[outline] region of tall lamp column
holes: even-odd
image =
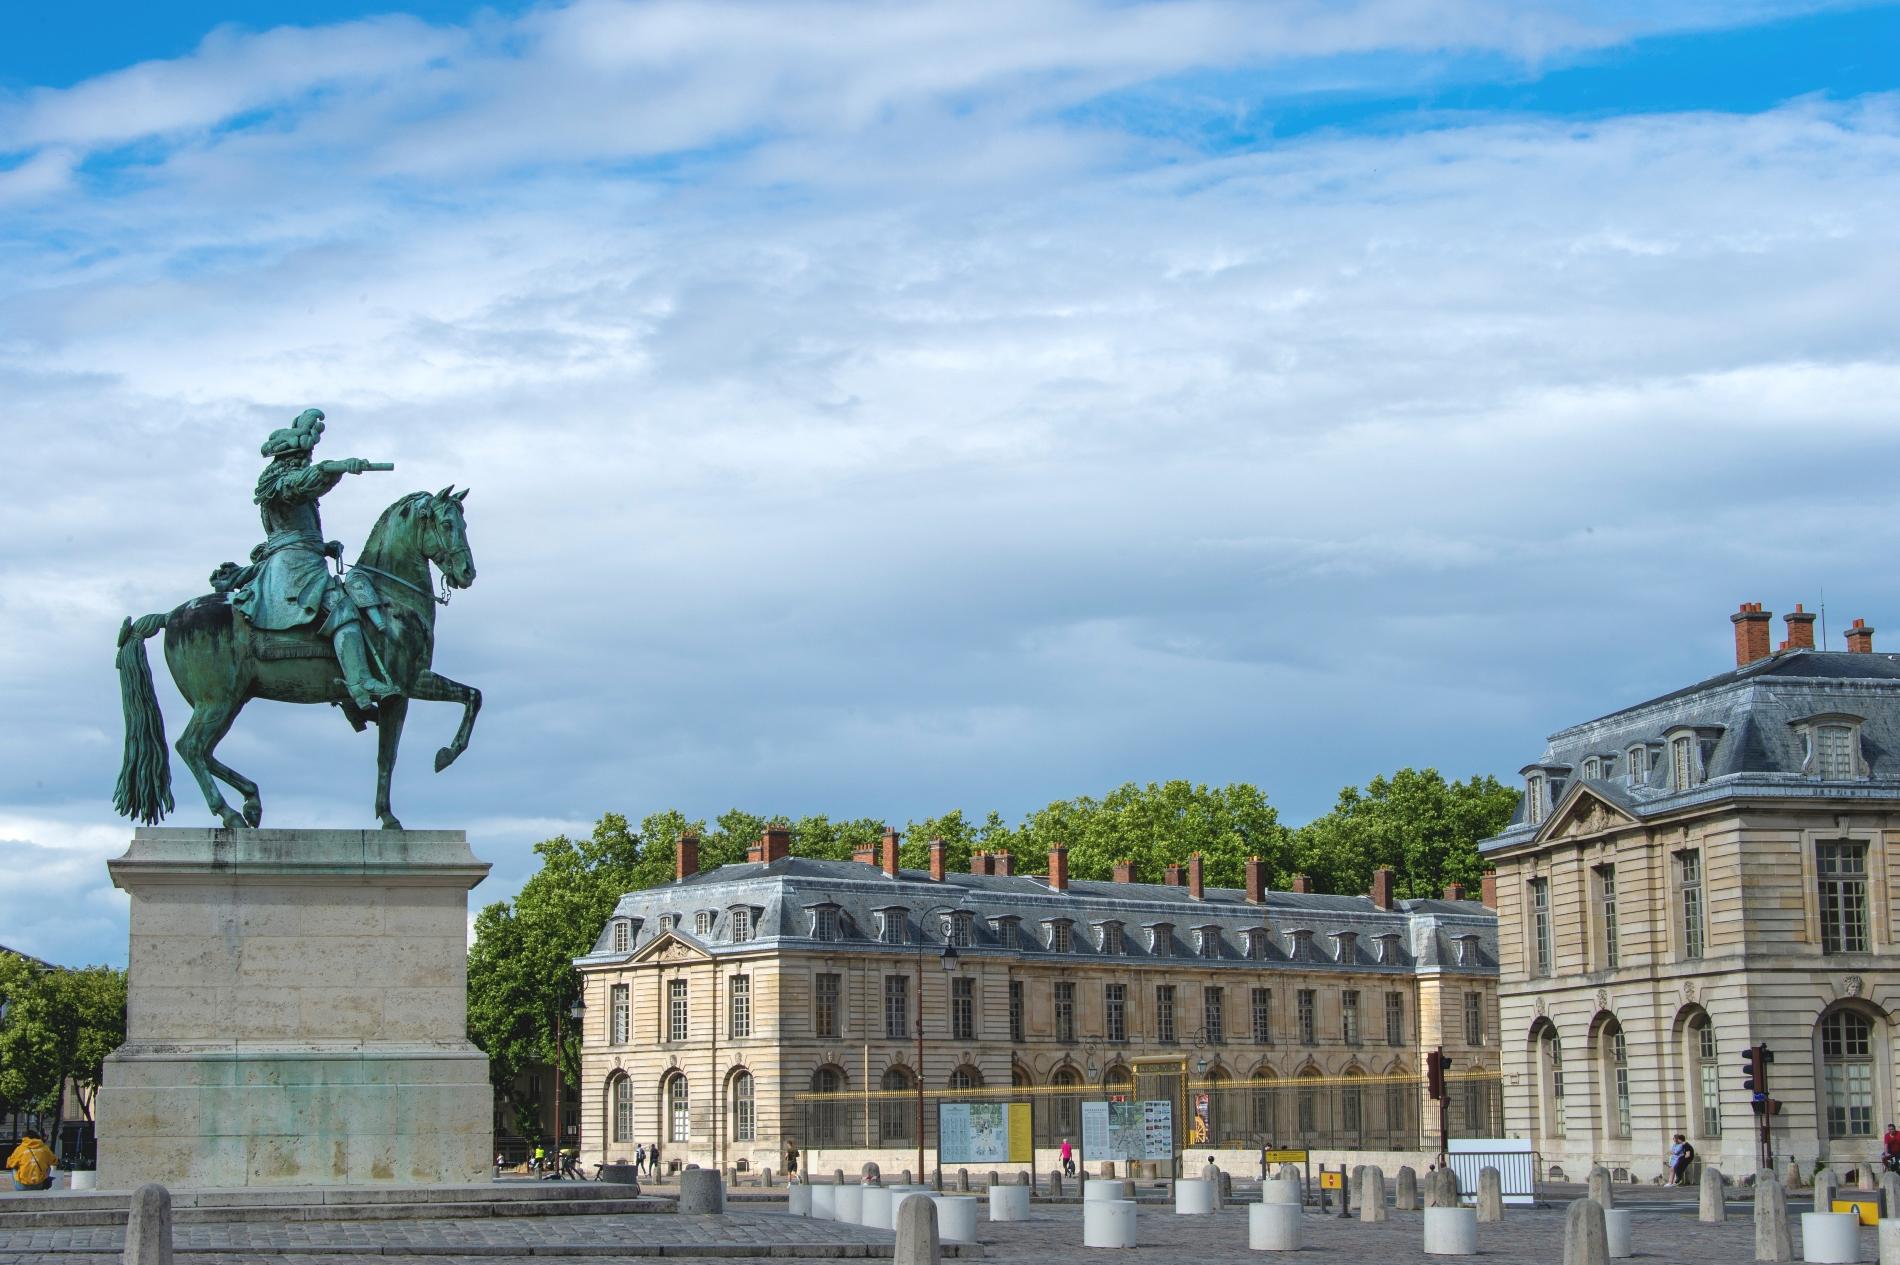
[[[924,930],[930,918],[941,913],[955,913],[953,907],[942,906],[929,909],[919,920],[915,970],[916,990],[916,1105],[917,1181],[925,1181],[924,1153],[925,1121],[923,985],[924,977],[923,965],[926,942]],[[958,954],[947,931],[940,958],[945,974],[954,973],[958,967]]]

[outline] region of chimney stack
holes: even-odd
[[[1372,903],[1381,910],[1392,910],[1395,905],[1395,871],[1389,867],[1378,867],[1373,874],[1369,895]]]
[[[1772,613],[1763,610],[1761,603],[1741,603],[1738,613],[1730,617],[1734,625],[1736,666],[1744,666],[1769,656]]]
[[[764,830],[760,839],[749,851],[749,860],[770,864],[789,855],[791,832],[789,827],[778,825],[768,825]]]
[[[941,838],[933,838],[928,843],[929,861],[929,870],[932,881],[939,882],[945,881],[946,844]]]
[[[993,861],[991,854],[983,850],[973,850],[971,856],[970,874],[980,876],[987,876],[991,874]]]
[[[1247,859],[1244,868],[1245,899],[1250,903],[1259,904],[1264,903],[1265,887],[1265,878],[1264,865],[1256,855]]]
[[[1815,650],[1814,629],[1816,614],[1804,611],[1801,604],[1797,603],[1793,613],[1784,616],[1787,633],[1786,648]]]
[[[1447,901],[1464,901],[1466,897],[1466,889],[1463,884],[1454,882],[1443,889],[1443,898]]]
[[[889,877],[896,878],[899,873],[900,864],[899,847],[900,837],[899,832],[887,827],[882,834],[880,845],[882,870]]]
[[[990,875],[1006,877],[1013,876],[1013,855],[1007,850],[990,852]]]
[[[1112,882],[1120,884],[1133,883],[1133,865],[1131,859],[1122,859],[1113,863],[1112,870]]]
[[[1485,907],[1494,911],[1497,909],[1497,875],[1495,870],[1487,870],[1481,878],[1481,902]]]
[[[1864,620],[1857,618],[1845,634],[1848,650],[1852,653],[1872,653],[1874,628],[1866,625]]]
[[[1195,852],[1190,855],[1188,863],[1188,885],[1190,898],[1198,901],[1204,899],[1203,857],[1201,853]]]
[[[1171,887],[1178,887],[1183,885],[1183,879],[1182,866],[1178,863],[1168,863],[1164,870],[1164,884]]]
[[[675,847],[675,880],[681,880],[696,874],[699,869],[699,835],[692,831],[684,831],[677,837]]]
[[[866,841],[855,844],[852,858],[855,863],[873,865],[877,864],[877,854],[878,848],[876,842]]]
[[[1050,849],[1048,856],[1048,885],[1052,891],[1066,891],[1068,887],[1068,867],[1067,848],[1063,845],[1056,845]]]
[[[1291,891],[1297,894],[1308,894],[1312,892],[1311,882],[1307,875],[1302,873],[1293,875]]]

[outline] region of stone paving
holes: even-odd
[[[889,1255],[891,1234],[740,1206],[721,1216],[598,1216],[466,1221],[433,1220],[179,1226],[175,1237],[182,1261],[216,1265],[364,1265],[401,1256],[441,1265],[522,1265],[559,1256],[604,1265],[664,1258],[679,1261]],[[1176,1217],[1167,1203],[1144,1202],[1138,1216],[1138,1247],[1128,1252],[1082,1248],[1080,1204],[1036,1204],[1028,1222],[979,1224],[983,1259],[1003,1265],[1051,1265],[1111,1261],[1134,1265],[1206,1265],[1267,1259],[1247,1249],[1247,1208],[1233,1203],[1215,1217]],[[1632,1211],[1636,1259],[1690,1265],[1745,1265],[1753,1260],[1751,1207],[1745,1196],[1731,1200],[1728,1222],[1707,1226],[1695,1221],[1693,1193],[1642,1190],[1618,1202]],[[1421,1249],[1421,1214],[1395,1212],[1383,1224],[1340,1220],[1309,1209],[1305,1222],[1307,1246],[1295,1259],[1370,1265],[1428,1265]],[[1510,1208],[1502,1225],[1479,1226],[1480,1261],[1487,1265],[1554,1265],[1561,1260],[1564,1202],[1576,1192],[1562,1189],[1545,1209]],[[0,1265],[118,1265],[122,1229],[72,1229],[0,1231]],[[1862,1230],[1863,1260],[1877,1259],[1874,1230]],[[1799,1258],[1798,1216],[1807,1202],[1798,1196],[1790,1201]]]

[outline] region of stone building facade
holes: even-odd
[[[1758,1042],[1770,1046],[1771,1141],[1776,1162],[1873,1160],[1895,1109],[1894,1017],[1900,1013],[1900,908],[1900,656],[1873,653],[1873,630],[1855,621],[1844,654],[1815,648],[1812,615],[1796,607],[1780,650],[1770,650],[1770,614],[1755,604],[1733,615],[1737,666],[1711,679],[1558,732],[1523,774],[1525,790],[1515,821],[1481,848],[1497,869],[1507,1124],[1574,1177],[1594,1162],[1656,1176],[1674,1133],[1685,1133],[1705,1160],[1737,1174],[1756,1170],[1761,1121],[1743,1084],[1743,1055]]]
[[[695,839],[679,841],[675,882],[625,896],[578,967],[583,980],[582,1153],[589,1161],[625,1158],[637,1143],[658,1143],[670,1161],[782,1168],[792,1143],[820,1168],[866,1156],[908,1168],[916,1151],[917,1013],[924,1023],[925,1146],[935,1146],[935,1098],[1031,1100],[1039,1151],[1079,1137],[1081,1101],[1148,1090],[1136,1082],[1160,1069],[1180,1087],[1180,1118],[1198,1150],[1285,1145],[1416,1151],[1427,1128],[1436,1149],[1437,1111],[1421,1103],[1423,1052],[1441,1045],[1454,1057],[1453,1134],[1494,1134],[1499,1127],[1495,913],[1455,890],[1446,899],[1394,900],[1387,870],[1365,896],[1268,891],[1254,862],[1245,889],[1205,887],[1198,856],[1160,883],[1137,883],[1125,865],[1111,882],[1069,881],[1065,850],[1050,854],[1048,875],[1017,875],[1008,854],[977,854],[968,873],[945,873],[941,845],[932,845],[930,870],[900,869],[896,834],[847,863],[790,857],[787,831],[769,829],[746,862],[699,873]]]

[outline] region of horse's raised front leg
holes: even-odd
[[[438,751],[435,758],[435,770],[440,773],[466,750],[482,700],[481,691],[430,670],[424,670],[418,676],[408,692],[410,698],[420,701],[461,702],[464,706],[463,718],[451,743]]]
[[[174,746],[200,786],[210,810],[226,828],[241,829],[248,825],[246,819],[230,807],[213,779],[213,766],[221,770],[224,776],[242,789],[233,772],[214,760],[213,751],[228,731],[242,705],[239,701],[220,700],[200,702],[195,706],[190,720]],[[257,787],[249,783],[247,806],[254,801]]]
[[[399,695],[382,699],[377,708],[378,746],[377,787],[375,810],[384,829],[399,830],[403,827],[390,809],[390,785],[407,711],[408,699]]]

